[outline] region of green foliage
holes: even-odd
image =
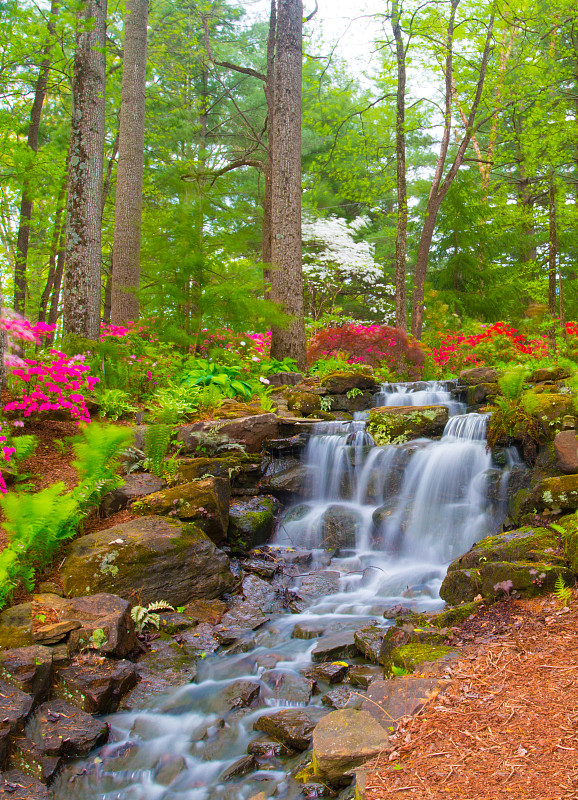
[[[361,389],[357,387],[353,387],[353,388],[347,391],[346,396],[349,399],[354,399],[354,398],[362,395],[363,393]]]
[[[226,424],[224,423],[214,425],[206,431],[200,431],[195,433],[195,437],[198,441],[197,450],[209,456],[214,456],[220,453],[235,450],[245,452],[245,446],[239,443],[231,442],[229,436],[220,429]]]
[[[133,441],[133,432],[129,429],[113,425],[104,425],[93,423],[85,428],[73,444],[76,460],[72,463],[79,475],[80,481],[74,492],[80,503],[84,505],[96,505],[105,493],[118,484],[117,472],[122,452]]]
[[[98,399],[101,416],[108,418],[115,421],[130,414],[134,413],[139,409],[131,403],[129,394],[121,389],[105,389]]]
[[[557,599],[561,602],[562,606],[567,606],[569,602],[572,598],[572,591],[571,587],[567,586],[561,574],[559,574],[555,583],[554,592]]]
[[[522,367],[515,369],[507,372],[498,378],[498,385],[504,398],[509,401],[518,401],[523,393],[525,382],[528,376],[528,371]]]
[[[11,437],[7,444],[16,450],[11,456],[10,465],[15,471],[17,478],[20,477],[20,467],[36,450],[38,443],[37,437],[32,435],[23,435],[21,436]]]
[[[281,360],[275,359],[271,359],[267,361],[260,361],[258,367],[259,373],[265,376],[282,372],[298,372],[297,363],[293,358],[285,358]]]
[[[332,403],[332,398],[328,397],[321,397],[320,400],[320,407],[323,412],[329,412],[331,411]]]
[[[181,377],[181,383],[186,386],[206,387],[215,386],[221,390],[223,396],[233,398],[239,396],[249,400],[253,395],[253,388],[248,382],[241,379],[241,369],[199,360],[197,367],[186,372]]]
[[[131,616],[133,620],[137,634],[142,634],[145,628],[152,625],[158,630],[160,626],[160,618],[159,614],[153,612],[164,611],[174,612],[175,610],[168,602],[161,600],[150,603],[145,607],[138,605],[133,607],[131,611]]]
[[[163,474],[164,462],[169,449],[173,432],[173,424],[157,423],[148,425],[145,431],[144,444],[144,451],[147,464],[153,474],[160,476]]]
[[[367,364],[353,363],[349,363],[346,356],[329,357],[317,360],[312,365],[309,371],[311,375],[316,375],[322,380],[333,373],[353,372],[358,373],[368,373],[372,374],[372,369]]]
[[[92,649],[98,650],[105,646],[108,642],[107,636],[102,628],[96,628],[92,633],[89,639],[88,646]]]

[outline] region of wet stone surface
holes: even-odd
[[[45,785],[21,771],[14,769],[0,775],[0,797],[3,800],[48,800],[49,796]]]
[[[70,757],[86,755],[98,745],[103,744],[108,737],[108,726],[106,722],[97,720],[77,707],[56,698],[41,705],[34,716],[27,725],[26,732],[29,738],[49,757],[64,756]]]

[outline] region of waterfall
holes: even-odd
[[[375,397],[374,405],[378,407],[397,406],[413,406],[442,405],[448,408],[450,415],[459,414],[465,412],[465,405],[455,400],[450,393],[457,387],[457,380],[451,381],[425,381],[410,383],[385,383],[381,385],[381,390]]]

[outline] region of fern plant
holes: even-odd
[[[173,430],[173,424],[157,423],[147,426],[144,439],[144,450],[146,462],[145,462],[152,473],[160,477],[163,473],[163,465],[169,449]]]
[[[165,611],[175,612],[174,607],[164,600],[149,603],[146,607],[140,605],[134,606],[131,611],[131,616],[133,620],[137,634],[142,634],[145,627],[152,625],[158,630],[160,626],[160,618],[159,614],[154,612]]]
[[[101,425],[93,423],[84,429],[82,435],[72,444],[77,460],[72,463],[80,476],[80,485],[73,491],[77,499],[83,505],[93,505],[99,502],[104,493],[118,485],[119,480],[117,473],[122,452],[132,442],[133,434],[130,429],[112,425]]]
[[[559,574],[555,583],[554,589],[554,593],[557,599],[561,602],[564,607],[568,605],[569,602],[572,598],[572,591],[571,587],[567,586],[561,574]]]
[[[519,401],[523,392],[525,383],[527,376],[527,370],[523,367],[511,370],[503,374],[498,380],[498,385],[504,398],[510,402]]]

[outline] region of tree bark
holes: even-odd
[[[272,210],[271,206],[272,194],[272,157],[274,142],[273,120],[274,98],[275,52],[277,21],[277,9],[276,0],[271,0],[269,31],[267,45],[267,74],[264,89],[268,110],[268,119],[267,130],[268,134],[267,147],[263,172],[265,187],[262,205],[263,209],[262,232],[262,254],[264,286],[264,294],[266,298],[270,296],[269,286],[271,279],[271,222]]]
[[[59,248],[57,256],[55,274],[54,279],[49,313],[47,321],[49,325],[56,325],[59,317],[59,307],[64,269],[65,253],[65,230],[63,226],[61,230],[61,235]],[[50,333],[48,337],[49,342],[53,342],[54,338],[54,333]]]
[[[114,238],[112,260],[111,321],[113,325],[122,325],[138,319],[139,313],[138,293],[140,274],[140,259],[144,149],[147,46],[148,0],[127,0],[127,11],[125,23],[122,88],[119,136],[119,154],[117,174]]]
[[[14,310],[20,314],[25,314],[27,280],[26,273],[33,205],[30,170],[33,164],[33,156],[25,169],[20,208],[19,222],[14,271]],[[43,58],[41,62],[36,83],[34,99],[31,111],[27,142],[28,147],[35,155],[38,150],[38,137],[43,108],[51,65],[51,52],[55,37],[54,17],[59,13],[59,0],[52,0],[50,13],[47,25],[49,37],[42,51]]]
[[[455,17],[460,0],[451,0],[451,9],[446,38],[446,58],[444,70],[445,90],[444,130],[439,154],[426,208],[425,219],[420,238],[416,263],[412,310],[412,333],[417,339],[421,338],[423,322],[425,281],[430,251],[438,213],[442,203],[462,164],[467,149],[475,131],[475,121],[483,90],[491,47],[495,14],[494,4],[487,29],[484,49],[479,70],[475,96],[467,119],[464,134],[458,146],[456,155],[445,177],[444,170],[450,142],[452,125],[452,100],[454,93],[453,64],[453,47],[455,27]]]
[[[551,349],[551,353],[556,350],[555,327],[554,318],[556,317],[557,295],[557,270],[558,248],[558,237],[556,207],[556,186],[553,171],[550,174],[548,198],[549,235],[548,258],[548,302],[549,312],[552,318],[552,326],[548,332],[549,344]]]
[[[271,357],[279,359],[294,358],[301,370],[306,368],[306,351],[302,265],[301,194],[301,125],[303,0],[279,0],[277,12],[277,29],[274,89],[272,175],[271,205],[272,209],[271,252],[273,266],[271,296],[292,319],[287,328],[272,327]]]
[[[407,327],[406,257],[407,247],[407,224],[408,220],[406,164],[405,105],[406,83],[406,54],[401,32],[399,0],[392,0],[392,10],[391,23],[396,45],[397,79],[396,122],[396,167],[397,211],[395,273],[395,309],[396,327],[405,331]]]
[[[46,283],[41,297],[38,320],[45,323],[48,310],[48,303],[53,289],[56,272],[58,253],[61,240],[61,234],[63,226],[63,218],[65,210],[65,197],[67,180],[65,175],[59,191],[57,203],[57,210],[55,216],[49,262],[49,270]]]
[[[99,335],[101,292],[100,270],[101,264],[101,215],[105,122],[105,59],[104,54],[106,26],[107,0],[82,0],[78,23],[72,90],[73,104],[70,149],[66,236],[64,297],[64,332],[96,340]]]

